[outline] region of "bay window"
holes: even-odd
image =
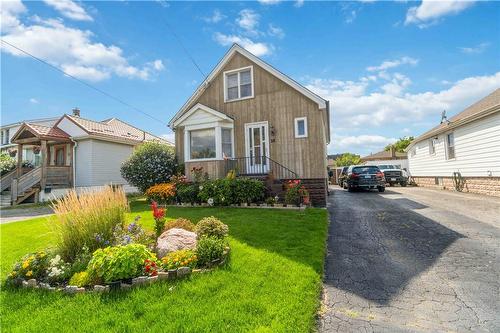
[[[233,129],[230,127],[226,127],[219,125],[215,125],[214,127],[206,128],[191,128],[187,127],[185,130],[185,146],[186,160],[188,161],[205,160],[219,160],[224,158],[233,157]]]
[[[189,132],[190,138],[190,159],[199,159],[216,158],[215,128],[210,128],[206,129],[194,130]]]

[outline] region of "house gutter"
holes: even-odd
[[[73,152],[72,157],[73,179],[72,184],[73,182],[73,188],[76,189],[76,149],[79,143],[71,138],[70,139],[73,143]]]

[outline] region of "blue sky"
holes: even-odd
[[[209,73],[234,41],[332,102],[332,142],[329,147],[329,153],[348,151],[363,154],[379,151],[387,144],[404,135],[418,135],[437,124],[443,109],[451,116],[500,86],[500,2],[453,1],[383,2],[370,1],[348,2],[269,1],[255,2],[172,2],[168,1],[140,2],[77,2],[68,0],[38,2],[2,1],[2,39],[11,43],[150,114],[166,123],[194,91],[203,78],[168,28],[172,28],[205,74]],[[2,43],[1,88],[2,125],[24,119],[62,115],[78,105],[84,117],[98,120],[117,117],[156,134],[172,138],[171,130],[160,122],[151,119],[104,96],[28,57]]]

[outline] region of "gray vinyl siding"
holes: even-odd
[[[446,136],[447,132],[439,135],[435,148],[435,154],[431,155],[429,149],[429,140],[424,140],[417,143],[412,147],[408,153],[409,165],[411,176],[452,176],[453,172],[459,171],[463,176],[474,177],[487,177],[491,171],[491,176],[500,177],[500,112],[461,126],[453,129],[455,145],[455,159],[446,159]],[[412,150],[415,150],[415,155],[412,157]]]
[[[112,183],[126,185],[127,183],[121,176],[120,171],[121,165],[131,154],[133,150],[133,146],[129,145],[104,141],[92,139],[84,140],[78,142],[76,157],[76,186],[98,186]]]

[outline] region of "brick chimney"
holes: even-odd
[[[80,117],[80,109],[77,107],[76,107],[72,109],[72,112],[73,116],[78,117]]]

